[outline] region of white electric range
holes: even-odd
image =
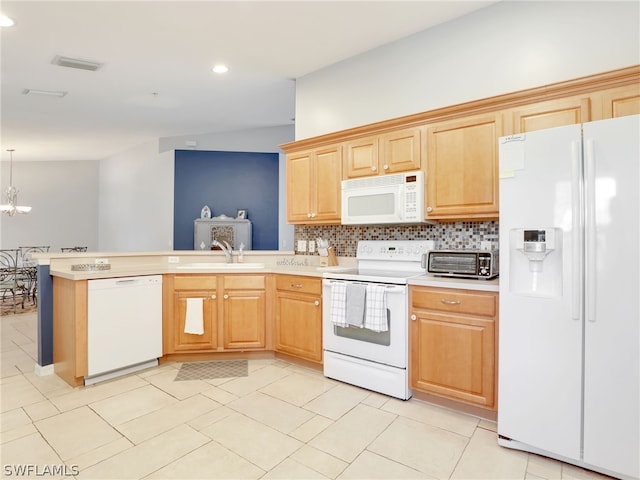
[[[435,248],[435,242],[428,240],[407,241],[399,240],[384,241],[359,241],[357,252],[357,269],[337,272],[324,272],[323,277],[323,321],[324,375],[345,382],[402,399],[411,398],[408,377],[408,279],[425,273],[421,265],[422,255]]]

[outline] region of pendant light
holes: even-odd
[[[12,149],[7,149],[8,152],[10,152],[10,178],[9,185],[6,191],[7,204],[0,205],[0,210],[1,212],[10,216],[14,216],[16,213],[23,214],[27,214],[31,211],[32,207],[30,206],[21,206],[17,205],[17,195],[18,191],[12,184],[13,152],[16,150]]]

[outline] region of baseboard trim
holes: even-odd
[[[40,376],[46,376],[54,374],[54,365],[52,364],[42,366],[36,363],[35,366],[34,371],[35,375]]]

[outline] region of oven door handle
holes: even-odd
[[[348,281],[336,280],[328,280],[324,279],[325,285],[331,286],[329,285],[336,283],[350,284],[369,285],[375,285],[373,284],[379,285],[379,283],[375,282]],[[406,289],[406,285],[385,285],[387,293],[391,293],[399,291],[400,292],[404,292]]]

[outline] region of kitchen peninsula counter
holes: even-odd
[[[296,255],[292,252],[280,251],[254,251],[244,252],[244,262],[238,262],[234,252],[234,264],[241,263],[251,264],[262,263],[264,267],[229,267],[222,252],[178,251],[170,252],[121,252],[113,253],[95,252],[64,254],[38,254],[33,256],[40,265],[49,265],[49,272],[51,276],[64,278],[70,280],[86,280],[132,276],[162,274],[223,274],[262,273],[291,274],[320,277],[327,271],[355,266],[355,259],[340,256],[338,267],[324,267],[320,265],[321,257]],[[107,259],[110,266],[109,270],[72,270],[72,266],[79,264],[94,265],[97,259]],[[199,268],[188,268],[184,266],[196,263],[212,265]]]
[[[228,268],[223,252],[173,251],[171,252],[139,252],[52,254],[43,253],[34,255],[40,265],[49,265],[51,276],[64,278],[70,280],[86,280],[132,276],[163,274],[238,274],[246,273],[287,274],[320,277],[326,272],[356,267],[356,259],[349,257],[339,257],[339,265],[334,267],[320,266],[321,257],[315,256],[296,255],[292,252],[282,251],[252,251],[244,253],[244,260],[246,264],[261,263],[265,267]],[[425,274],[408,279],[408,285],[499,292],[499,279],[482,280],[442,277]],[[85,271],[72,270],[71,266],[77,264],[94,264],[96,259],[108,259],[111,268],[107,270]],[[211,263],[205,268],[184,268],[191,263]],[[179,263],[170,263],[174,258],[178,258]],[[234,255],[234,265],[238,260]]]

